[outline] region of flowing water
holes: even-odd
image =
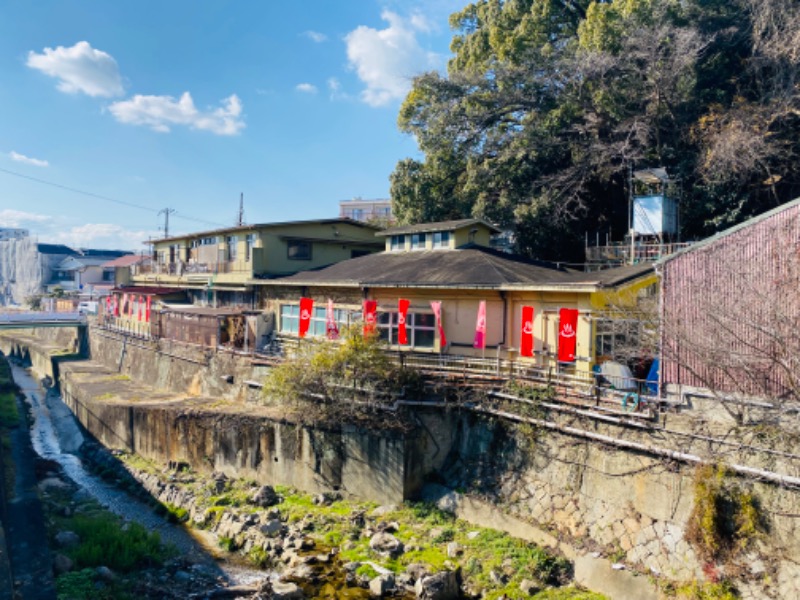
[[[164,542],[173,544],[183,555],[193,561],[215,567],[231,584],[249,584],[263,580],[269,573],[226,562],[216,562],[212,556],[212,542],[207,539],[194,537],[183,527],[168,522],[154,513],[150,506],[89,472],[76,454],[83,441],[83,436],[71,412],[54,389],[44,389],[30,372],[16,365],[12,365],[13,378],[23,393],[29,406],[33,422],[31,426],[31,438],[34,449],[39,456],[58,463],[69,477],[83,490],[108,509],[126,520],[138,522],[151,531],[157,531]]]

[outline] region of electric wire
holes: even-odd
[[[0,167],[0,172],[17,177],[56,188],[101,200],[137,209],[153,213],[158,215],[160,209],[149,207],[143,205],[121,200],[75,188],[54,182],[24,174]],[[192,221],[216,227],[226,227],[226,225],[216,222],[206,220],[184,214],[177,210],[173,215],[184,220]]]

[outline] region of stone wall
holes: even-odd
[[[516,424],[457,408],[410,408],[418,426],[412,435],[387,434],[350,428],[333,431],[315,430],[262,414],[244,380],[259,377],[258,368],[245,357],[184,347],[155,346],[93,331],[91,348],[95,363],[65,365],[64,398],[82,422],[105,446],[131,449],[157,461],[189,462],[195,468],[318,492],[331,489],[380,502],[398,502],[413,495],[434,473],[436,480],[489,508],[467,511],[462,515],[560,549],[581,565],[595,555],[619,561],[627,569],[677,582],[706,577],[702,563],[686,539],[687,525],[693,506],[695,466],[532,426]],[[737,486],[756,497],[769,529],[737,559],[735,576],[744,598],[800,598],[800,492],[753,479],[730,476]],[[669,414],[674,436],[570,415],[570,426],[654,446],[700,453],[712,434],[734,443],[769,446],[773,452],[724,447],[724,460],[771,469],[797,477],[800,468],[793,456],[796,440],[761,439],[767,430],[725,429],[717,422],[705,424],[697,437],[684,437],[704,421],[701,414]],[[109,380],[120,373],[131,377],[129,399],[105,399],[89,383]],[[150,399],[142,398],[142,389],[151,389]],[[223,398],[230,404],[221,408],[214,405]],[[233,384],[222,377],[232,375]]]
[[[694,466],[603,445],[568,435],[469,414],[453,415],[433,410],[418,413],[425,426],[438,432],[438,443],[450,450],[439,472],[446,486],[500,509],[501,513],[538,528],[537,542],[564,549],[565,543],[578,556],[599,553],[641,573],[660,576],[670,581],[705,580],[702,562],[686,539],[687,526],[694,502]],[[735,485],[754,495],[769,527],[746,552],[741,553],[732,565],[718,567],[721,575],[733,576],[744,598],[800,598],[800,491],[734,476]],[[649,434],[634,435],[618,427],[575,421],[570,424],[620,438],[652,438]]]

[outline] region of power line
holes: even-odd
[[[162,214],[163,210],[159,210],[154,208],[105,196],[35,177],[13,171],[0,167],[0,172],[45,185],[105,201],[153,213],[157,215]],[[182,219],[210,225],[216,227],[226,227],[222,224],[182,214],[173,210],[174,216]]]

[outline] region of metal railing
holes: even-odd
[[[135,275],[170,275],[180,277],[185,275],[198,274],[242,273],[251,273],[253,269],[252,263],[223,262],[209,263],[185,262],[180,262],[161,264],[140,265],[136,268]]]
[[[142,321],[105,314],[98,315],[97,325],[102,328],[112,331],[129,335],[139,338],[149,340],[154,339],[153,330],[153,323]]]
[[[600,246],[586,246],[585,251],[585,258],[588,263],[605,263],[622,264],[632,262],[636,263],[655,262],[661,258],[672,254],[691,245],[691,243],[652,243],[646,242],[634,243],[633,248],[630,243],[618,242]]]

